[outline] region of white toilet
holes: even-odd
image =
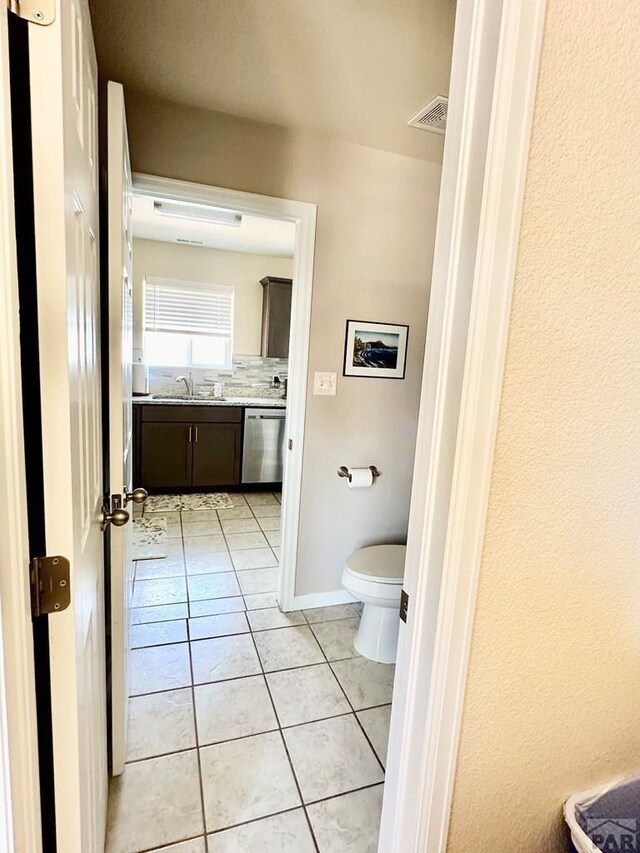
[[[376,545],[357,550],[347,559],[342,578],[343,587],[353,596],[365,604],[354,644],[356,650],[364,657],[382,663],[392,663],[396,661],[399,627],[399,610],[405,563],[406,545]]]

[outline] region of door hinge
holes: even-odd
[[[288,441],[288,449],[291,451],[293,448],[293,441],[294,440],[290,439]]]
[[[36,24],[46,26],[50,25],[55,20],[56,12],[55,0],[7,0],[7,8],[14,14],[23,19]]]
[[[71,599],[70,590],[70,564],[69,560],[61,556],[35,558],[31,561],[30,570],[32,613],[33,618],[46,614],[60,612],[68,607]]]
[[[401,620],[406,623],[409,603],[409,597],[407,593],[403,589],[401,592],[400,604],[400,608],[399,615]]]

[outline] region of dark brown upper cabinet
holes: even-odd
[[[292,285],[292,279],[268,276],[261,280],[263,288],[262,334],[261,353],[262,357],[275,358],[288,358],[291,315]]]

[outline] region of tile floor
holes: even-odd
[[[376,853],[394,669],[359,657],[352,647],[359,614],[355,604],[284,614],[278,610],[275,596],[279,556],[280,496],[271,493],[231,494],[234,508],[156,511],[168,520],[169,557],[137,562],[133,596],[130,721],[127,764],[123,775],[112,782],[109,805],[107,853],[259,853]]]

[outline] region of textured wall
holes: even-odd
[[[356,547],[387,541],[404,541],[407,528],[437,206],[441,168],[436,164],[339,141],[330,137],[254,122],[126,92],[133,170],[318,204],[309,370],[339,372],[337,397],[308,396],[307,404],[296,594],[300,595],[340,590],[344,560]],[[341,377],[345,328],[347,318],[411,324],[405,381]],[[341,465],[377,464],[384,474],[370,490],[351,491],[335,473]]]
[[[639,11],[636,0],[549,0],[496,451],[448,849],[452,853],[516,850],[520,853],[561,853],[567,849],[560,809],[567,795],[640,765],[640,252],[640,159],[638,152],[640,117]]]

